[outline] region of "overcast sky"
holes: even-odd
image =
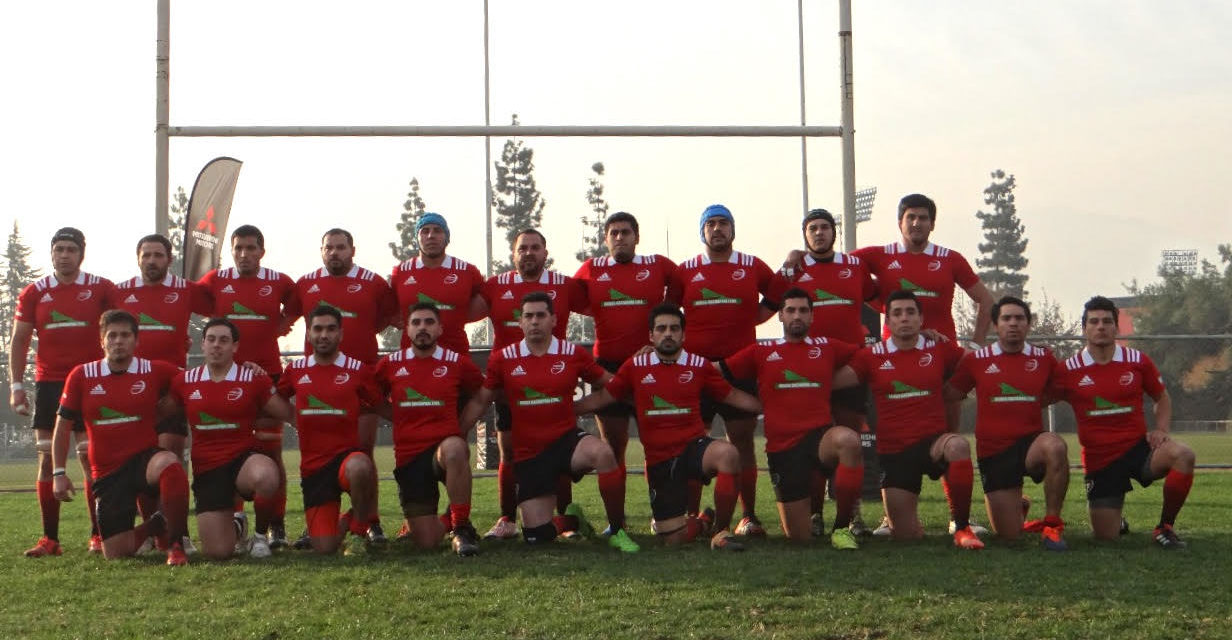
[[[873,219],[859,228],[859,245],[895,241],[895,204],[907,192],[929,193],[941,208],[934,240],[975,260],[981,235],[976,217],[992,169],[1016,175],[1018,212],[1027,229],[1031,297],[1047,293],[1073,312],[1091,294],[1123,295],[1123,282],[1152,280],[1162,249],[1192,249],[1215,261],[1217,243],[1232,241],[1232,223],[1222,196],[1232,161],[1232,5],[1226,2],[1046,1],[1026,3],[856,2],[853,10],[857,185],[879,188]],[[171,29],[171,124],[176,125],[302,124],[483,124],[482,2],[213,2],[173,2]],[[494,125],[517,113],[523,124],[799,124],[796,1],[604,2],[491,0],[491,112]],[[0,50],[4,79],[3,229],[17,220],[38,264],[47,270],[46,240],[58,225],[80,226],[88,236],[87,270],[118,280],[136,275],[133,243],[154,226],[154,94],[156,3],[6,2],[0,10]],[[319,266],[319,236],[330,226],[344,226],[356,234],[357,262],[386,275],[394,262],[388,249],[411,176],[418,177],[429,209],[444,213],[453,228],[452,254],[483,264],[484,165],[482,139],[218,139],[172,139],[171,186],[189,188],[203,163],[224,154],[244,160],[230,224],[256,223],[267,233],[267,265],[296,277]],[[787,250],[800,244],[801,181],[799,139],[532,139],[538,183],[547,200],[544,227],[559,269],[573,273],[590,165],[602,160],[611,209],[632,211],[642,221],[642,252],[666,253],[678,262],[698,252],[697,216],[709,203],[725,202],[736,214],[737,246],[776,265]],[[807,123],[839,124],[837,2],[805,0]],[[842,210],[838,139],[822,138],[809,142],[810,205]]]

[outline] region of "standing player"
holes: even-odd
[[[279,485],[278,467],[270,457],[256,451],[254,425],[262,412],[281,423],[291,415],[286,400],[276,394],[272,380],[234,362],[240,343],[240,333],[232,322],[224,318],[213,318],[203,328],[202,347],[206,364],[175,375],[169,396],[183,412],[191,429],[193,445],[191,450],[193,481],[198,530],[204,554],[214,559],[225,559],[231,556],[242,533],[234,524],[233,513],[236,499],[253,501],[256,518],[256,532],[248,543],[248,553],[257,558],[269,557],[270,549],[265,534],[275,510],[275,498]]]
[[[877,443],[882,470],[882,492],[891,536],[896,539],[920,539],[924,533],[918,518],[918,499],[924,474],[933,479],[941,478],[955,527],[954,544],[960,548],[981,549],[984,545],[968,525],[974,473],[967,439],[947,429],[947,411],[942,395],[945,381],[963,354],[962,349],[949,342],[933,342],[919,333],[923,321],[915,295],[909,291],[897,291],[889,296],[886,309],[892,338],[862,349],[835,377],[835,386],[849,386],[861,381],[870,385],[880,422]]]
[[[136,356],[147,359],[167,362],[178,368],[185,367],[190,340],[188,331],[192,313],[208,315],[210,311],[208,292],[202,287],[193,282],[168,273],[173,259],[171,242],[162,235],[153,234],[140,238],[136,250],[140,276],[118,283],[116,287],[116,307],[129,312],[138,319],[142,333]],[[186,423],[179,417],[174,416],[158,421],[159,446],[182,458],[188,433]]]
[[[470,520],[472,476],[469,465],[469,449],[458,423],[458,404],[477,392],[483,381],[482,374],[468,357],[439,345],[438,341],[444,331],[439,310],[430,302],[418,302],[409,309],[405,332],[412,340],[412,347],[391,354],[379,361],[376,376],[392,408],[395,463],[394,477],[398,484],[402,509],[416,545],[422,548],[434,548],[448,530],[453,533],[453,548],[460,557],[478,554],[477,534]],[[445,484],[449,503],[447,528],[437,516],[439,496],[438,481]]]
[[[837,505],[831,543],[837,549],[858,549],[855,537],[848,527],[861,489],[864,469],[859,437],[852,428],[832,423],[829,388],[837,368],[844,366],[859,347],[842,341],[808,335],[813,324],[813,298],[803,289],[793,287],[783,294],[783,305],[777,314],[783,326],[783,338],[757,341],[723,362],[737,380],[756,378],[760,398],[765,409],[764,425],[767,457],[783,529],[789,539],[799,542],[808,541],[812,536],[810,497],[817,495],[817,476],[829,477],[833,482]]]
[[[1193,482],[1195,455],[1190,447],[1170,437],[1172,401],[1152,360],[1138,350],[1116,345],[1118,310],[1112,300],[1096,295],[1085,304],[1082,321],[1086,346],[1082,351],[1066,360],[1059,370],[1057,385],[1061,398],[1070,403],[1077,419],[1079,440],[1081,444],[1089,511],[1094,537],[1101,540],[1115,539],[1119,535],[1125,493],[1132,491],[1131,478],[1144,487],[1164,477],[1163,502],[1160,520],[1154,531],[1154,541],[1165,549],[1184,549],[1185,544],[1174,531],[1175,520],[1187,497]],[[1154,429],[1148,432],[1143,407],[1143,394],[1154,399]]]
[[[138,320],[123,310],[109,310],[99,319],[100,336],[105,358],[76,366],[67,378],[53,437],[54,495],[61,501],[71,500],[74,488],[64,469],[68,453],[69,433],[82,423],[89,437],[89,454],[103,554],[108,559],[133,555],[148,536],[162,536],[169,541],[166,564],[174,566],[188,564],[181,541],[187,538],[188,482],[182,463],[173,453],[159,448],[155,425],[159,401],[179,369],[169,363],[136,357]],[[160,509],[142,524],[134,527],[137,498],[141,493],[159,499]]]
[[[322,238],[321,252],[323,268],[305,275],[297,281],[296,287],[302,310],[309,312],[324,304],[338,309],[342,317],[344,341],[340,348],[342,352],[366,365],[375,366],[378,359],[377,334],[387,326],[397,322],[396,300],[387,282],[374,272],[354,264],[355,247],[352,235],[346,230],[336,228],[326,231]],[[374,413],[366,413],[359,418],[360,448],[372,459],[380,417]],[[380,523],[378,511],[374,508],[368,532],[370,541],[379,544],[387,541]]]
[[[31,415],[31,406],[23,382],[32,338],[37,334],[39,345],[36,355],[34,425],[39,462],[36,489],[44,533],[35,546],[24,553],[28,558],[62,554],[58,536],[60,504],[53,494],[51,447],[59,401],[68,373],[81,362],[100,359],[103,355],[94,328],[98,318],[110,305],[113,285],[110,281],[81,271],[85,247],[84,234],[75,228],[65,227],[54,233],[51,242],[51,257],[54,273],[26,286],[19,295],[15,311],[9,354],[10,404],[19,415]],[[92,527],[88,551],[101,554],[102,544],[96,519],[84,424],[76,422],[76,453],[85,475],[85,494]]]
[[[524,336],[520,322],[521,302],[525,295],[534,292],[546,292],[552,300],[556,321],[552,336],[565,340],[570,313],[584,311],[586,307],[585,287],[578,281],[546,268],[548,254],[545,237],[537,229],[525,229],[518,233],[511,246],[514,269],[485,280],[483,291],[483,300],[494,331],[492,354],[496,353],[508,346],[520,342]],[[498,469],[498,497],[501,514],[485,538],[509,539],[517,536],[516,516],[517,506],[513,460],[514,447],[508,434],[513,426],[513,417],[506,398],[497,397],[496,408],[500,463]],[[572,500],[572,488],[567,474],[557,481],[557,510],[561,515]],[[564,530],[564,534],[569,538],[575,532]]]
[[[625,478],[608,444],[578,428],[572,400],[579,378],[595,385],[605,384],[611,377],[583,349],[552,335],[557,322],[552,296],[545,290],[524,295],[519,321],[525,338],[491,354],[483,388],[467,405],[459,422],[464,430],[471,427],[493,399],[497,389],[503,389],[513,415],[513,457],[518,506],[522,512],[524,540],[534,545],[553,541],[559,532],[551,517],[553,500],[560,477],[570,477],[575,483],[591,470],[595,470],[610,529],[609,545],[629,554],[640,550],[624,529]],[[565,512],[575,530],[592,534],[579,506],[571,503]]]
[[[211,316],[224,318],[233,323],[244,339],[235,345],[235,360],[239,362],[254,362],[263,369],[276,385],[283,368],[277,339],[288,332],[299,315],[299,304],[294,283],[289,276],[260,265],[265,253],[263,233],[254,225],[241,225],[231,233],[231,253],[235,264],[233,268],[213,270],[206,274],[199,283],[211,294],[212,306]],[[273,500],[274,511],[270,518],[268,535],[271,548],[285,547],[286,474],[282,456],[282,441],[283,421],[261,416],[254,423],[257,450],[272,459],[278,467],[279,485]]]
[[[616,212],[605,220],[603,230],[608,256],[589,259],[582,264],[574,277],[586,285],[589,314],[594,320],[596,337],[594,347],[596,362],[611,373],[615,373],[622,364],[646,345],[646,335],[641,329],[651,309],[663,302],[666,288],[677,266],[662,255],[637,255],[636,250],[639,239],[638,220],[628,212]],[[633,407],[625,402],[615,402],[595,412],[601,435],[612,448],[623,471],[628,440],[629,419],[633,416]]]
[[[374,464],[361,445],[359,434],[359,415],[379,403],[379,396],[370,367],[339,350],[344,338],[342,313],[336,307],[322,304],[307,315],[308,339],[313,348],[313,354],[294,361],[286,369],[277,386],[280,396],[295,398],[296,425],[301,449],[300,475],[310,547],[319,553],[334,553],[349,531],[352,535],[347,541],[346,554],[361,553],[372,539],[369,523],[377,510],[376,497],[377,476]],[[339,517],[342,491],[350,495],[352,507],[343,517]]]
[[[470,347],[464,326],[468,321],[482,317],[482,313],[472,317],[471,310],[481,308],[483,276],[476,266],[445,253],[450,241],[450,230],[445,218],[437,213],[427,212],[420,216],[415,226],[420,252],[419,256],[405,261],[395,266],[389,281],[397,300],[402,335],[401,349],[412,348],[413,338],[405,331],[410,309],[422,301],[435,305],[440,314],[440,345],[465,357],[470,358]]]
[[[1006,296],[997,301],[992,308],[992,323],[998,339],[991,345],[965,355],[948,383],[946,398],[952,401],[961,400],[974,388],[978,401],[975,433],[977,456],[989,519],[998,537],[1009,540],[1017,539],[1023,527],[1023,476],[1030,476],[1035,483],[1044,482],[1046,515],[1038,525],[1043,546],[1048,550],[1063,551],[1067,546],[1062,536],[1064,523],[1060,516],[1069,481],[1067,446],[1062,438],[1044,430],[1041,415],[1057,363],[1049,350],[1025,342],[1031,326],[1031,313],[1028,305],[1018,297]]]
[[[757,399],[731,386],[708,360],[683,351],[685,319],[678,306],[662,302],[648,313],[650,341],[655,351],[629,357],[603,389],[582,399],[575,408],[581,414],[622,399],[633,399],[635,406],[640,438],[646,454],[645,473],[649,489],[654,531],[666,545],[674,545],[691,541],[709,528],[711,549],[741,551],[744,547],[729,530],[735,506],[740,465],[739,453],[732,444],[709,438],[699,416],[702,394],[755,413],[762,409]],[[687,513],[690,482],[707,484],[716,477],[714,512],[709,515],[709,522]]]
[[[771,317],[777,309],[777,302],[770,298],[782,282],[761,259],[734,250],[734,217],[727,207],[716,203],[703,210],[699,223],[699,233],[705,245],[705,252],[681,264],[671,282],[667,298],[681,303],[692,326],[685,347],[691,352],[714,361],[728,357],[756,340],[756,326]],[[723,417],[728,439],[740,452],[742,469],[740,487],[743,515],[735,535],[764,536],[766,531],[755,514],[757,468],[754,441],[757,415],[732,407],[705,401],[701,408],[704,424],[710,424],[716,414]],[[755,394],[755,382],[737,380],[732,383],[746,393]],[[690,512],[697,509],[700,485],[690,497]]]

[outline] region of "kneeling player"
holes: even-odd
[[[278,392],[284,397],[295,397],[296,426],[301,448],[301,484],[310,545],[313,550],[326,554],[335,552],[349,531],[352,535],[347,541],[346,554],[364,553],[367,545],[368,524],[376,509],[376,471],[372,460],[361,448],[358,417],[380,401],[370,367],[338,351],[342,336],[342,315],[336,308],[321,304],[308,314],[308,340],[313,349],[313,355],[293,361],[278,382]],[[340,518],[342,492],[350,494],[352,509]]]
[[[176,455],[158,448],[155,428],[159,400],[179,370],[171,364],[134,357],[139,322],[126,311],[112,310],[103,314],[99,322],[105,359],[79,365],[70,372],[61,398],[59,414],[53,436],[54,494],[61,501],[71,500],[73,486],[64,469],[68,453],[69,435],[78,423],[84,423],[89,439],[89,454],[103,555],[107,558],[132,556],[148,535],[162,536],[168,541],[167,565],[187,565],[187,558],[180,540],[187,534],[188,484],[184,469]],[[136,502],[141,494],[158,498],[162,510],[140,525],[132,526],[137,513]]]
[[[398,484],[402,509],[411,529],[411,537],[419,548],[434,548],[448,530],[453,533],[453,549],[461,556],[472,556],[479,552],[476,532],[470,521],[472,477],[469,465],[469,448],[459,429],[457,409],[460,400],[474,395],[482,384],[482,373],[468,358],[437,344],[443,331],[438,308],[432,303],[420,302],[410,308],[405,329],[412,346],[383,358],[378,365],[377,376],[392,407],[395,464],[394,477]],[[449,502],[448,518],[437,518],[439,495],[438,481],[445,484]]]
[[[268,557],[271,552],[265,534],[276,507],[275,499],[279,484],[279,469],[272,459],[255,451],[254,424],[262,414],[281,422],[289,417],[290,410],[286,401],[275,393],[272,379],[235,363],[234,356],[239,343],[239,330],[228,320],[216,317],[205,324],[202,341],[206,364],[175,376],[169,397],[181,406],[192,434],[193,489],[199,534],[203,552],[214,560],[231,557],[239,539],[244,533],[232,518],[236,498],[254,501],[256,532],[246,544],[249,555],[258,558]]]

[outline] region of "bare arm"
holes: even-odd
[[[973,338],[977,344],[984,344],[991,322],[991,312],[994,302],[991,294],[981,280],[965,290],[967,294],[977,305],[977,313]]]
[[[459,417],[459,427],[462,433],[468,432],[482,415],[495,396],[495,391],[482,386],[477,393],[468,401]]]
[[[58,415],[53,433],[52,443],[53,493],[57,500],[64,501],[71,501],[74,493],[74,488],[71,480],[63,473],[56,474],[56,470],[61,470],[65,468],[69,451],[70,437],[75,425],[75,421]]]
[[[755,397],[739,389],[733,387],[731,391],[726,397],[721,400],[722,403],[729,405],[750,413],[759,414],[762,412],[762,406],[759,400]]]
[[[1171,426],[1172,404],[1169,394],[1165,389],[1155,403],[1153,413],[1155,422],[1154,429],[1147,434],[1148,443],[1153,450],[1168,440]]]
[[[601,388],[597,391],[590,393],[574,403],[574,410],[577,415],[582,415],[593,413],[597,410],[610,404],[616,402],[616,398],[609,393],[606,388]]]
[[[28,359],[28,353],[32,338],[34,326],[31,322],[14,321],[10,344],[9,363],[10,383],[19,383],[23,381]],[[14,388],[11,384],[10,405],[17,414],[25,416],[30,415],[31,411],[26,390]]]
[[[483,319],[487,316],[489,309],[487,303],[481,294],[476,294],[471,297],[467,315],[468,321],[475,321]]]
[[[287,400],[280,395],[276,394],[272,394],[262,408],[262,414],[279,422],[285,423],[290,419],[292,411],[290,404]]]
[[[834,389],[838,389],[854,387],[860,385],[860,379],[854,370],[849,366],[845,366],[835,372],[832,384]]]
[[[958,402],[967,397],[968,393],[963,393],[956,389],[951,384],[945,384],[943,391],[943,400],[947,402]]]

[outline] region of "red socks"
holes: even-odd
[[[609,471],[598,473],[598,480],[599,490],[603,501],[611,532],[614,533],[623,527],[625,519],[625,509],[626,477],[623,471],[618,467]]]
[[[445,523],[448,530],[453,530],[463,525],[469,524],[471,507],[470,503],[465,503],[461,504],[449,504],[449,522]]]
[[[516,522],[516,510],[517,506],[516,495],[516,480],[512,464],[501,461],[498,467],[498,496],[501,516]]]
[[[745,516],[753,516],[755,512],[756,493],[758,470],[755,465],[741,470],[740,477],[740,498]]]
[[[187,520],[189,497],[189,488],[186,474],[182,466],[178,464],[171,464],[164,468],[159,477],[158,489],[162,507],[162,511],[167,523],[169,539],[173,544],[187,533]]]
[[[737,474],[720,472],[716,476],[714,492],[715,510],[715,516],[714,531],[716,532],[730,528],[737,497]]]
[[[849,525],[853,514],[854,507],[860,495],[863,479],[864,469],[863,465],[849,466],[839,464],[833,476],[833,486],[836,504],[835,529],[844,528]]]
[[[942,481],[943,487],[956,528],[961,529],[966,528],[969,524],[972,489],[974,478],[973,466],[970,459],[950,461]]]
[[[53,481],[36,481],[36,493],[40,508],[41,518],[44,536],[52,540],[58,541],[58,531],[60,511],[60,502],[54,497]]]
[[[1160,525],[1173,525],[1177,516],[1185,501],[1192,486],[1194,477],[1192,473],[1187,474],[1176,470],[1170,470],[1165,479],[1163,490],[1163,503]]]
[[[275,504],[276,496],[264,497],[256,494],[253,499],[254,513],[254,528],[255,532],[264,535],[268,529],[273,517],[275,510]]]

